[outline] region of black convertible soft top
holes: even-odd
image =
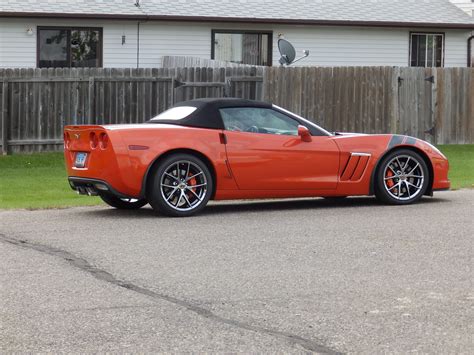
[[[219,109],[224,108],[247,107],[272,108],[272,104],[258,101],[236,98],[206,98],[202,99],[197,99],[181,102],[172,107],[181,107],[185,106],[192,107],[196,107],[196,110],[182,119],[178,120],[167,119],[151,120],[147,122],[151,123],[155,123],[170,124],[213,129],[224,129],[224,125],[220,114]]]

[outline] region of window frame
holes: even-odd
[[[442,49],[441,54],[442,52],[441,64],[440,68],[444,68],[445,64],[445,51],[446,43],[445,45],[446,37],[445,32],[432,32],[414,31],[410,31],[409,34],[409,39],[408,43],[409,47],[408,66],[411,67],[415,67],[411,65],[412,59],[412,41],[413,35],[441,35],[442,37]],[[425,65],[426,65],[426,58],[425,60]],[[423,66],[425,67],[423,68],[427,68],[427,66]]]
[[[215,29],[211,29],[211,59],[215,61],[215,35],[220,33],[225,34],[253,34],[268,35],[267,54],[267,66],[273,66],[273,31],[259,30],[239,30]],[[250,65],[245,63],[241,63],[245,65]]]
[[[80,31],[88,30],[91,31],[99,31],[98,59],[99,65],[93,68],[103,68],[103,27],[92,27],[84,26],[86,27],[76,26],[37,26],[36,55],[36,68],[55,68],[53,67],[45,67],[40,66],[40,30],[64,30],[68,31],[67,50],[67,58],[68,66],[64,67],[56,67],[59,68],[73,68],[71,65],[71,32],[75,30]]]

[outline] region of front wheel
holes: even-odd
[[[106,203],[110,206],[118,209],[122,209],[129,210],[138,209],[142,207],[148,203],[145,199],[131,199],[121,198],[108,194],[100,194],[100,198]]]
[[[430,179],[429,170],[423,158],[416,152],[409,150],[397,150],[388,155],[381,161],[375,178],[376,196],[381,202],[392,204],[409,204],[418,201],[423,196],[427,189]]]
[[[156,212],[169,216],[178,217],[185,217],[190,216],[200,211],[205,207],[211,196],[213,189],[213,180],[210,172],[207,166],[201,159],[189,154],[173,154],[160,162],[154,173],[152,184],[148,190],[148,198],[151,205]]]

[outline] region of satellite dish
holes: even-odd
[[[278,41],[278,48],[281,55],[280,62],[280,64],[285,65],[283,64],[289,65],[295,60],[296,54],[295,48],[293,46],[290,42],[284,39],[280,38]]]
[[[303,56],[295,60],[296,56],[296,52],[294,46],[288,41],[282,38],[281,37],[278,41],[278,48],[281,55],[281,59],[280,57],[279,62],[281,65],[290,65],[310,55],[308,50],[304,50],[303,52]]]

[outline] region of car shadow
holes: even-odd
[[[401,206],[388,205],[381,203],[374,197],[349,197],[342,199],[334,199],[312,198],[276,200],[261,200],[257,201],[253,200],[249,201],[229,202],[230,201],[220,202],[214,202],[208,205],[199,215],[226,213],[248,212],[257,211],[283,211],[307,209],[326,209],[357,208],[365,207],[370,208],[381,206],[397,208]],[[421,205],[431,203],[445,202],[448,200],[428,197],[421,200],[417,204]]]
[[[220,201],[211,201],[207,207],[197,215],[200,216],[260,211],[262,212],[277,211],[286,211],[308,209],[331,209],[354,208],[372,208],[380,206],[395,208],[400,208],[400,206],[386,205],[381,203],[373,197],[348,197],[350,198],[338,199],[308,198],[292,199],[280,199],[276,200],[272,199],[258,200]],[[97,217],[145,218],[168,218],[153,211],[150,205],[148,205],[138,210],[122,210],[111,208],[83,210],[80,213]],[[431,197],[425,197],[415,205],[423,205],[427,204],[449,202],[449,199]]]

